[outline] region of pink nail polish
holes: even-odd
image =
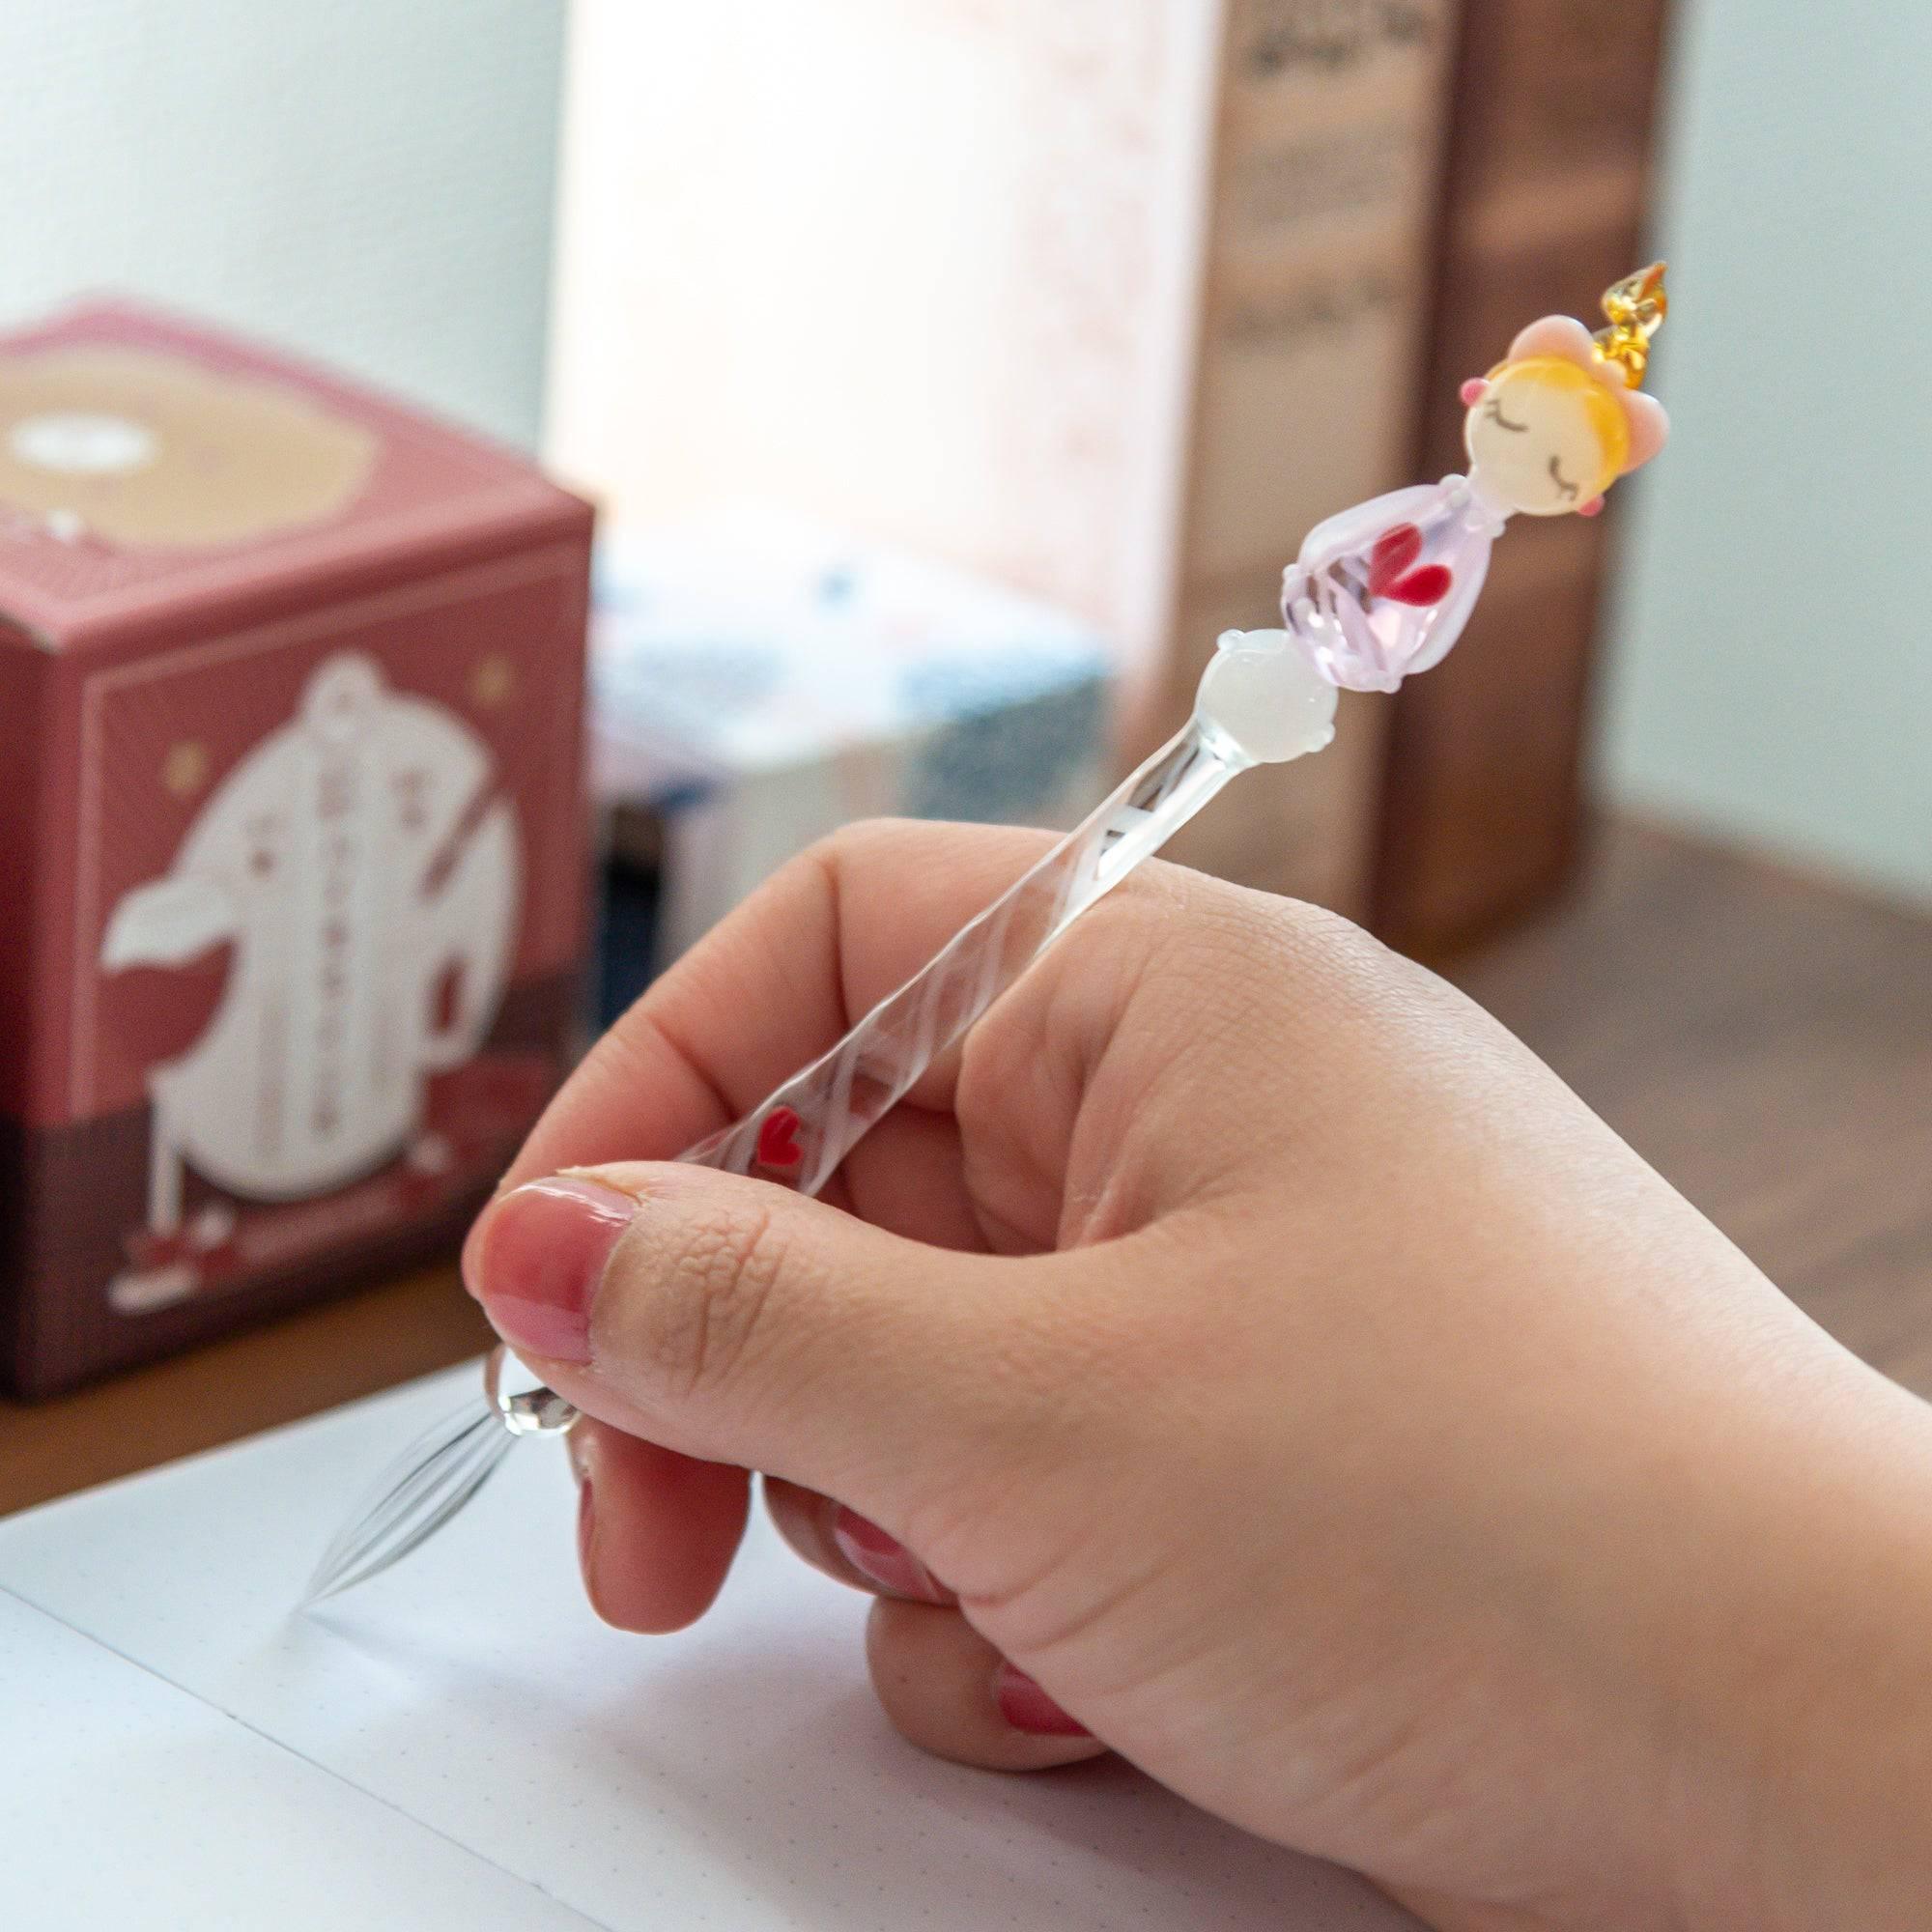
[[[887,1594],[920,1602],[940,1604],[951,1601],[922,1563],[903,1545],[872,1521],[840,1504],[834,1512],[831,1534],[838,1548],[854,1570]]]
[[[589,1309],[613,1247],[639,1207],[635,1199],[586,1177],[561,1176],[525,1184],[490,1205],[472,1232],[464,1258],[466,1278],[499,1334],[514,1347],[531,1354],[574,1363],[589,1360]]]
[[[1087,1728],[1063,1710],[1033,1679],[1003,1661],[996,1672],[993,1685],[994,1699],[1003,1718],[1010,1727],[1030,1735],[1070,1737],[1091,1736]]]

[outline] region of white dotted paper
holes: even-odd
[[[1271,1932],[1391,1932],[1415,1923],[1356,1877],[1295,1857],[1208,1819],[1118,1763],[1031,1779],[978,1773],[931,1760],[893,1735],[870,1696],[862,1657],[863,1599],[798,1563],[762,1521],[752,1531],[718,1607],[692,1632],[654,1640],[610,1632],[592,1616],[577,1583],[569,1481],[556,1444],[521,1445],[481,1498],[443,1534],[384,1577],[304,1617],[291,1611],[317,1553],[374,1474],[412,1435],[477,1392],[473,1368],[0,1523],[0,1585],[130,1662],[95,1662],[87,1683],[59,1679],[38,1728],[66,1775],[67,1699],[140,1707],[165,1694],[246,1754],[283,1747],[302,1778],[330,1773],[344,1803],[373,1804],[409,1841],[386,1849],[371,1883],[395,1885],[394,1901],[362,1921],[432,1927],[460,1920],[407,1902],[455,1857],[470,1856],[486,1872],[612,1932],[838,1927],[840,1932],[1264,1928]],[[203,1922],[243,1922],[220,1865],[183,1839],[173,1876],[208,1888]],[[330,1807],[318,1805],[311,1838],[275,1838],[262,1856],[298,1867],[340,1839]],[[166,1813],[143,1824],[142,1861],[167,1857]],[[0,1807],[28,1772],[15,1752],[0,1760]],[[227,1805],[224,1832],[247,1839],[249,1805]]]
[[[508,1922],[539,1932],[582,1932],[589,1921],[562,1905],[541,1898],[484,1858],[446,1840],[0,1590],[0,1831],[8,1924],[78,1932],[181,1932],[185,1926],[273,1926],[276,1932],[342,1932],[345,1926],[407,1926],[417,1932]]]

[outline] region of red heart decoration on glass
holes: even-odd
[[[803,1149],[799,1137],[802,1122],[800,1115],[789,1106],[779,1106],[767,1115],[760,1124],[754,1156],[758,1165],[777,1170],[787,1170],[799,1166],[803,1158]]]
[[[1436,562],[1411,569],[1424,547],[1421,530],[1410,523],[1390,527],[1371,548],[1367,586],[1370,594],[1423,609],[1440,602],[1452,586],[1453,577],[1447,567]]]
[[[1421,530],[1414,524],[1404,524],[1391,527],[1376,540],[1371,552],[1368,583],[1371,596],[1388,595],[1391,586],[1407,572],[1421,552],[1423,541]]]
[[[1385,593],[1392,600],[1415,607],[1429,607],[1439,603],[1449,590],[1453,581],[1449,569],[1437,562],[1415,569],[1388,587]]]

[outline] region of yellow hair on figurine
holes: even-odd
[[[1661,263],[1613,286],[1603,300],[1609,327],[1594,335],[1574,318],[1551,316],[1532,324],[1517,336],[1505,360],[1461,391],[1469,411],[1464,431],[1474,483],[1508,510],[1542,516],[1597,513],[1611,483],[1656,455],[1667,436],[1668,420],[1660,404],[1636,391],[1647,366],[1649,343],[1667,308]]]
[[[1623,471],[1630,454],[1632,429],[1617,398],[1591,372],[1560,355],[1537,355],[1504,362],[1488,375],[1483,402],[1471,413],[1465,441],[1487,484],[1519,510],[1538,515],[1565,513],[1601,497]]]

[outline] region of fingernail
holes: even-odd
[[[472,1232],[463,1256],[466,1280],[504,1340],[528,1353],[575,1363],[589,1360],[589,1308],[614,1245],[639,1209],[638,1200],[587,1177],[558,1176],[523,1185],[490,1205]]]
[[[943,1603],[950,1600],[925,1568],[908,1548],[874,1522],[840,1504],[834,1511],[831,1534],[844,1559],[869,1582],[890,1594],[921,1602]]]
[[[500,1178],[491,1199],[478,1213],[466,1234],[459,1259],[459,1277],[465,1288],[472,1296],[480,1299],[473,1264],[480,1247],[479,1236],[495,1207],[510,1190]]]
[[[994,1700],[1005,1721],[1014,1729],[1031,1735],[1074,1737],[1091,1735],[1087,1728],[1063,1710],[1033,1679],[1003,1661],[996,1672],[993,1685]]]

